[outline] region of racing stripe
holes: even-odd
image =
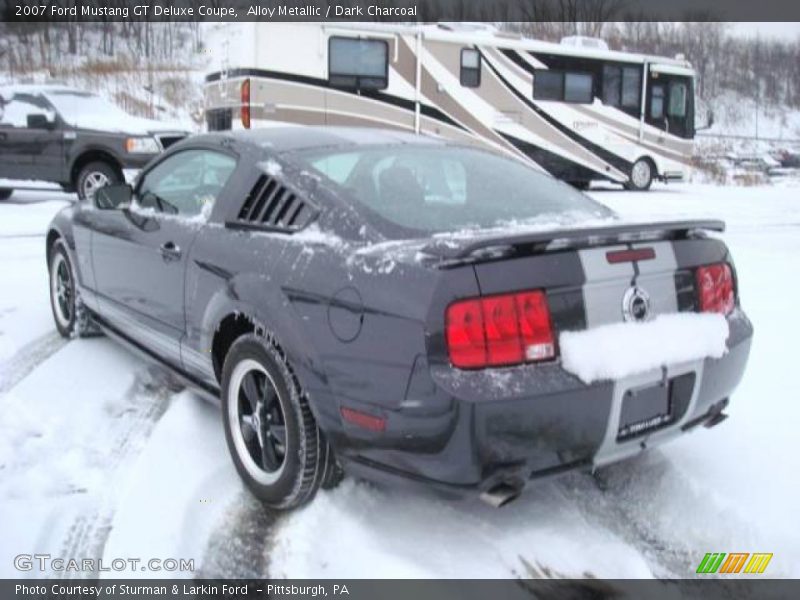
[[[644,289],[651,298],[651,316],[662,314],[674,313],[678,311],[675,281],[675,273],[678,269],[672,242],[665,241],[663,242],[647,242],[632,244],[632,249],[643,248],[652,248],[656,251],[653,259],[637,262],[636,267],[638,272],[634,283]]]
[[[667,367],[663,370],[655,370],[615,381],[605,438],[593,457],[593,465],[597,467],[612,463],[638,453],[646,447],[658,445],[681,435],[681,427],[695,416],[699,393],[703,376],[705,361],[701,359]],[[687,406],[680,415],[675,415],[676,419],[665,427],[628,440],[617,441],[623,398],[628,390],[649,385],[655,385],[667,378],[671,379],[694,372],[696,378]]]
[[[613,264],[608,262],[606,253],[612,251],[625,250],[630,247],[626,244],[579,250],[578,252],[585,275],[585,282],[582,289],[586,318],[586,327],[591,328],[612,323],[622,322],[622,299],[626,291],[630,288],[635,276],[634,264],[630,262],[625,262]]]
[[[650,298],[651,316],[678,312],[678,307],[675,275],[678,269],[672,242],[663,242],[640,242],[580,250],[578,252],[585,275],[585,282],[582,289],[586,316],[586,326],[590,328],[623,321],[623,297],[630,287],[636,285],[642,288]],[[613,251],[651,247],[656,252],[653,259],[633,262],[609,263],[606,254]]]

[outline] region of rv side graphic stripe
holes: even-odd
[[[439,108],[452,118],[457,120],[478,137],[491,144],[497,145],[506,150],[526,160],[530,160],[529,157],[519,152],[517,148],[498,135],[494,130],[488,127],[478,119],[457,100],[450,93],[440,92],[437,80],[423,62],[420,69],[421,83],[421,93],[428,98],[438,98]],[[396,67],[397,72],[411,85],[415,85],[415,73],[410,71],[405,72]],[[403,54],[407,53],[416,58],[410,46],[401,38]],[[428,52],[433,58],[438,59],[429,48]]]
[[[540,114],[532,110],[529,104],[524,99],[524,94],[514,82],[507,79],[518,75],[511,70],[512,63],[494,48],[483,47],[482,50],[488,63],[494,60],[490,65],[492,69],[484,80],[485,84],[478,93],[482,97],[492,106],[509,106],[509,101],[518,106],[519,113],[524,116],[516,125],[531,135],[523,137],[515,132],[516,127],[509,131],[500,124],[496,126],[498,130],[545,149],[549,152],[561,155],[570,162],[581,165],[581,172],[596,174],[589,178],[617,179],[621,181],[627,180],[627,174],[619,171],[554,126]],[[526,89],[532,86],[530,75],[526,73],[520,80]],[[578,171],[564,177],[579,177]],[[564,161],[557,161],[556,164],[563,164]]]
[[[629,140],[637,144],[648,147],[652,151],[658,153],[674,153],[679,157],[669,156],[668,158],[688,164],[685,157],[686,153],[681,146],[686,143],[691,144],[691,140],[672,137],[662,139],[665,132],[661,131],[647,131],[652,125],[646,124],[643,142],[638,139],[639,129],[638,116],[634,117],[618,108],[613,107],[614,111],[633,119],[637,123],[633,125],[615,121],[601,114],[590,105],[575,104],[573,108],[577,111],[603,122],[607,126],[615,130],[616,134],[623,135],[623,131],[630,135]],[[540,57],[533,53],[501,50],[506,57],[520,67],[526,69],[529,74],[533,75],[536,67],[525,62],[528,57],[541,62]],[[651,145],[647,146],[648,141]]]
[[[354,91],[331,86],[327,80],[313,77],[263,69],[245,68],[247,69],[234,69],[225,72],[226,78],[251,77],[260,77],[298,83],[328,89],[353,96],[369,98],[396,106],[414,112],[415,104],[413,100],[409,100],[378,91],[372,90],[364,90],[359,94]],[[457,122],[436,107],[420,102],[420,110],[423,115],[460,129],[464,129],[463,125]],[[206,82],[214,82],[222,79],[222,72],[216,72],[206,76]]]
[[[565,180],[573,180],[592,179],[598,177],[606,178],[606,175],[597,170],[588,168],[584,165],[559,154],[545,149],[528,142],[502,132],[497,132],[518,148],[552,175]]]
[[[633,164],[630,162],[589,141],[561,123],[521,93],[504,78],[487,58],[484,53],[481,53],[483,60],[509,90],[510,90],[532,110],[565,135],[623,173],[629,173]]]

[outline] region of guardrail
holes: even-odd
[[[702,137],[726,139],[731,139],[755,141],[780,142],[792,144],[800,143],[800,139],[796,138],[780,138],[757,136],[751,136],[727,134],[718,134],[697,132],[695,137]]]

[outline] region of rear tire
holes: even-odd
[[[336,488],[344,478],[345,472],[339,464],[332,449],[328,445],[328,460],[326,461],[325,468],[321,484],[321,488],[325,490],[330,490]]]
[[[652,162],[646,158],[640,158],[635,162],[631,168],[631,172],[629,176],[629,180],[625,185],[626,189],[634,191],[645,191],[650,188],[655,175],[655,168]]]
[[[109,185],[117,184],[122,182],[122,178],[118,170],[108,163],[100,161],[95,161],[84,166],[80,171],[76,180],[76,186],[79,198],[83,200],[91,199],[96,191],[100,188]]]
[[[10,198],[13,193],[13,189],[5,188],[0,188],[0,201]]]
[[[51,246],[49,254],[50,288],[50,301],[56,327],[61,336],[67,338],[96,335],[99,331],[82,301],[76,285],[76,276],[66,247],[62,239],[57,239]]]
[[[300,388],[285,359],[276,346],[263,336],[248,334],[239,338],[232,346],[225,359],[222,374],[222,394],[223,416],[227,444],[238,473],[251,492],[267,506],[283,510],[295,508],[311,500],[315,495],[324,477],[326,464],[329,459],[329,447],[313,416],[306,397]]]

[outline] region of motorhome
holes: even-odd
[[[220,24],[209,34],[212,66],[204,87],[208,130],[261,127],[279,123],[389,127],[486,146],[515,156],[583,189],[594,179],[619,183],[630,189],[645,190],[655,181],[683,180],[689,175],[695,131],[694,71],[686,60],[610,50],[601,40],[576,36],[555,44],[503,33],[489,26],[460,24],[257,23]]]

